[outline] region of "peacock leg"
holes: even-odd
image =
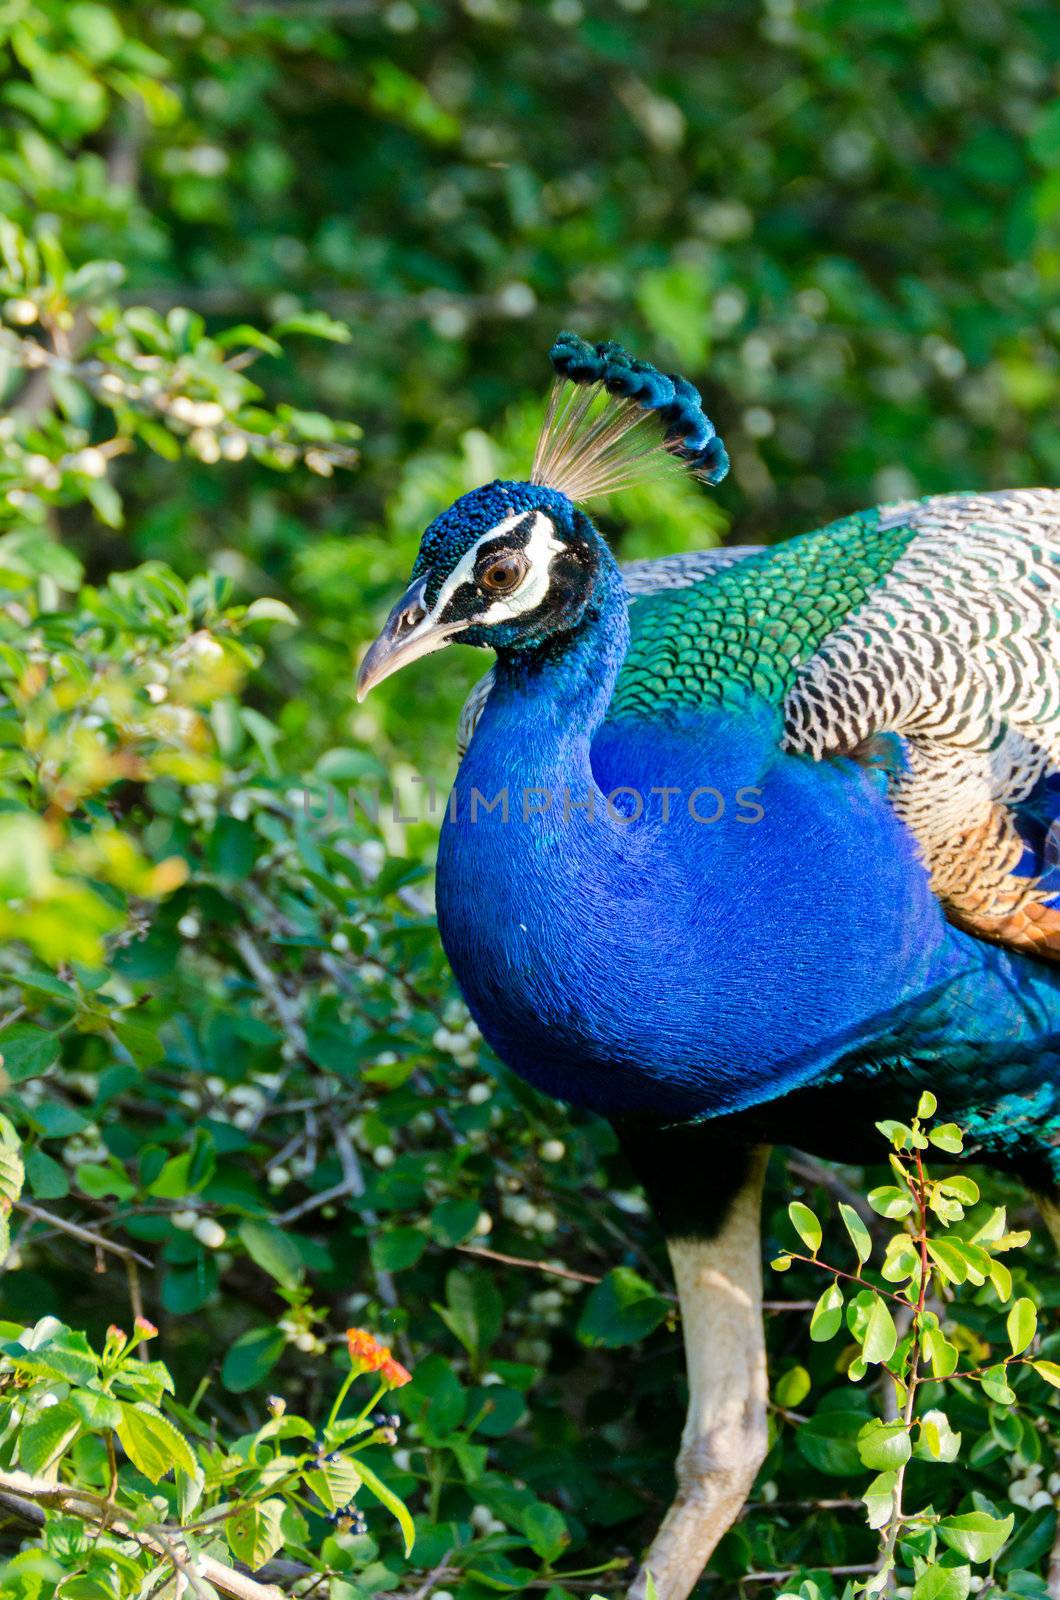
[[[676,1466],[677,1493],[632,1586],[629,1600],[644,1600],[649,1570],[660,1600],[686,1600],[716,1545],[741,1511],[767,1450],[767,1377],[761,1306],[762,1280],[760,1232],[761,1195],[768,1150],[749,1151],[743,1164],[743,1184],[734,1194],[712,1238],[670,1236],[668,1243],[681,1309],[689,1387],[689,1407]]]

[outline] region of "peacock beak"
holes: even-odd
[[[442,624],[435,622],[427,609],[424,597],[427,581],[426,575],[413,582],[392,610],[382,630],[367,652],[361,664],[356,685],[356,701],[362,702],[370,690],[386,678],[411,662],[443,648],[451,638],[469,625],[465,620]]]

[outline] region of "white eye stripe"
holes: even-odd
[[[554,524],[541,511],[535,511],[530,535],[522,550],[529,566],[522,582],[510,595],[499,597],[473,620],[484,623],[502,620],[533,609],[541,602],[549,587],[549,572],[552,555],[563,549],[562,543],[554,538]],[[442,585],[432,611],[432,620],[440,619],[452,597],[463,584],[473,582],[479,553],[483,545],[513,530],[526,522],[527,511],[514,514],[484,533],[464,555]]]
[[[554,526],[549,518],[538,511],[528,540],[522,550],[528,564],[527,571],[517,588],[508,595],[497,597],[487,611],[477,618],[478,622],[489,623],[504,620],[532,611],[544,600],[550,585],[551,557],[565,547],[554,536]]]

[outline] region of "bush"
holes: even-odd
[[[1057,119],[1043,70],[1057,22],[1046,8],[648,7],[469,5],[466,12],[207,0],[157,7],[13,0],[1,17],[0,204],[0,674],[4,688],[0,830],[3,1274],[0,1431],[3,1591],[18,1600],[102,1600],[179,1589],[248,1594],[238,1561],[295,1590],[346,1600],[376,1592],[613,1594],[665,1506],[682,1406],[681,1350],[662,1242],[604,1124],[544,1102],[487,1057],[447,974],[431,920],[429,791],[452,778],[456,711],[479,663],[454,657],[358,710],[351,695],[356,652],[403,581],[423,523],[462,488],[528,461],[549,338],[572,319],[708,373],[735,476],[716,504],[686,485],[609,506],[607,524],[627,556],[707,544],[737,521],[742,538],[769,538],[883,495],[1031,481],[1055,473],[1052,231],[1057,213]],[[1058,1336],[1031,1315],[1056,1309],[1057,1287],[1035,1242],[998,1262],[998,1206],[1023,1219],[1025,1198],[991,1178],[982,1198],[938,1189],[940,1326],[924,1323],[929,1411],[910,1444],[906,1500],[940,1519],[892,1549],[918,1600],[962,1600],[985,1569],[997,1594],[1039,1596],[1055,1521],[1048,1403]],[[896,1278],[872,1272],[839,1320],[792,1235],[838,1191],[851,1240],[841,1272],[895,1226],[883,1145],[879,1174],[774,1161],[766,1231],[790,1269],[768,1313],[774,1384],[770,1452],[748,1511],[718,1551],[704,1593],[742,1581],[825,1600],[874,1570],[889,1498],[888,1384],[851,1376],[889,1342]],[[914,1359],[898,1326],[887,1362]]]

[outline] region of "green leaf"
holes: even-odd
[[[49,1199],[64,1198],[69,1192],[69,1180],[65,1167],[41,1150],[30,1151],[25,1160],[26,1179],[31,1193],[37,1199]]]
[[[164,1059],[165,1051],[155,1032],[147,1027],[126,1022],[117,1022],[113,1029],[115,1036],[127,1051],[137,1066],[143,1068],[155,1065]]]
[[[45,1409],[19,1431],[19,1459],[23,1470],[34,1475],[42,1474],[60,1458],[79,1432],[82,1425],[82,1418],[77,1408],[67,1400]]]
[[[653,334],[682,352],[683,359],[698,367],[707,361],[709,351],[711,282],[700,263],[674,261],[667,265],[651,268],[639,274],[636,292],[639,308]]]
[[[304,1483],[314,1493],[327,1511],[334,1512],[342,1509],[352,1501],[360,1488],[363,1474],[360,1470],[361,1462],[355,1463],[351,1457],[340,1455],[336,1460],[325,1460],[303,1472]]]
[[[372,1238],[370,1248],[372,1261],[377,1270],[393,1272],[404,1270],[413,1265],[420,1259],[428,1241],[425,1233],[415,1227],[406,1226],[390,1229]]]
[[[853,1244],[860,1265],[864,1264],[870,1257],[872,1250],[872,1240],[868,1229],[859,1214],[848,1204],[840,1203],[838,1208],[842,1219]]]
[[[968,1263],[960,1242],[951,1238],[945,1239],[928,1239],[927,1244],[928,1254],[947,1281],[956,1284],[962,1284],[968,1280]]]
[[[937,1185],[938,1189],[948,1194],[954,1195],[966,1205],[973,1205],[978,1202],[980,1195],[979,1187],[974,1180],[963,1174],[956,1174],[939,1181]]]
[[[1016,1397],[1007,1380],[1006,1368],[1002,1365],[996,1365],[985,1370],[980,1377],[981,1386],[989,1398],[1001,1404],[1010,1405],[1015,1403]]]
[[[1022,1439],[1023,1430],[1020,1417],[1016,1411],[994,1405],[989,1408],[988,1420],[990,1432],[1006,1453],[1011,1453],[1017,1450]]]
[[[578,1338],[589,1347],[616,1348],[643,1339],[664,1321],[670,1310],[668,1302],[631,1268],[621,1266],[611,1270],[592,1290],[584,1303],[577,1327]]]
[[[865,1466],[878,1471],[888,1471],[903,1465],[912,1456],[912,1445],[909,1433],[901,1422],[887,1423],[878,1418],[871,1418],[859,1433],[857,1442],[860,1459]]]
[[[811,1339],[816,1342],[825,1342],[833,1337],[839,1330],[842,1324],[844,1300],[837,1283],[833,1282],[820,1296],[811,1315],[809,1331]]]
[[[1032,1343],[1037,1330],[1037,1314],[1033,1303],[1025,1297],[1016,1300],[1009,1312],[1006,1321],[1006,1328],[1013,1355],[1019,1355]]]
[[[129,1199],[135,1192],[135,1187],[118,1161],[112,1157],[108,1163],[87,1162],[79,1163],[75,1171],[74,1184],[79,1192],[96,1199],[112,1196],[122,1200]]]
[[[900,1122],[891,1119],[887,1119],[876,1123],[876,1127],[895,1149],[902,1150],[913,1148],[916,1142],[912,1129]]]
[[[788,1215],[797,1233],[812,1254],[816,1254],[822,1242],[822,1227],[814,1212],[802,1202],[794,1201],[788,1205]]]
[[[253,349],[275,357],[283,354],[282,347],[277,340],[248,324],[240,324],[225,330],[216,336],[214,341],[220,349],[225,350],[237,346]]]
[[[423,1417],[431,1432],[440,1437],[449,1436],[460,1424],[466,1415],[467,1395],[449,1362],[436,1352],[417,1362],[412,1383],[402,1391],[405,1412],[418,1420]]]
[[[446,1277],[447,1305],[434,1305],[434,1310],[471,1356],[476,1356],[494,1342],[502,1327],[503,1303],[492,1278],[484,1272],[452,1269]]]
[[[963,1136],[962,1131],[955,1123],[948,1123],[929,1130],[928,1138],[933,1146],[949,1153],[959,1153],[963,1148]]]
[[[897,1472],[892,1470],[877,1475],[871,1482],[862,1497],[866,1509],[869,1528],[877,1529],[886,1525],[890,1518],[893,1507],[895,1486],[897,1481]]]
[[[1015,1521],[1013,1513],[1002,1520],[980,1510],[957,1516],[944,1518],[938,1523],[938,1533],[944,1543],[972,1562],[983,1563],[991,1561],[998,1553],[1011,1533]]]
[[[148,1187],[147,1193],[153,1197],[173,1199],[182,1198],[202,1187],[208,1179],[209,1173],[194,1173],[192,1169],[193,1151],[186,1150],[166,1160],[158,1175]]]
[[[284,1537],[281,1526],[284,1510],[284,1501],[278,1498],[270,1499],[240,1508],[225,1520],[224,1527],[226,1538],[233,1557],[255,1572],[283,1547]]]
[[[990,1263],[989,1274],[990,1281],[1000,1302],[1004,1305],[1012,1295],[1012,1274],[1006,1265],[996,1258],[992,1258]]]
[[[17,1140],[12,1143],[5,1139],[0,1144],[0,1207],[6,1209],[20,1198],[25,1176],[23,1163]]]
[[[868,1313],[865,1325],[862,1349],[863,1359],[869,1364],[882,1364],[889,1360],[897,1344],[897,1331],[893,1318],[885,1301],[874,1294]]]
[[[45,1319],[51,1326],[46,1334],[38,1338],[35,1329],[32,1349],[20,1344],[7,1344],[5,1353],[26,1369],[42,1375],[66,1379],[75,1384],[86,1384],[94,1378],[98,1369],[98,1361],[82,1332],[56,1325],[52,1319]]]
[[[957,1459],[961,1442],[961,1434],[953,1430],[946,1414],[940,1410],[934,1409],[925,1413],[920,1419],[919,1440],[915,1453],[918,1458],[950,1463]]]
[[[1037,1359],[1031,1363],[1034,1371],[1053,1387],[1060,1389],[1060,1364],[1050,1360]]]
[[[872,1189],[867,1196],[868,1202],[874,1211],[887,1218],[896,1219],[907,1215],[914,1209],[914,1200],[908,1191],[894,1185],[885,1185]]]
[[[174,1268],[167,1271],[162,1286],[162,1303],[166,1309],[179,1315],[187,1315],[203,1306],[216,1291],[219,1280],[219,1273],[214,1253],[198,1250],[188,1268]]]
[[[295,612],[285,602],[273,597],[259,597],[248,606],[243,618],[244,624],[262,622],[281,623],[291,626],[297,626],[299,620]]]
[[[848,1477],[859,1476],[863,1471],[856,1438],[865,1422],[865,1414],[863,1410],[819,1408],[809,1421],[799,1426],[795,1435],[798,1452],[817,1470],[831,1475]]]
[[[956,1371],[959,1359],[959,1353],[956,1347],[946,1338],[940,1328],[925,1328],[923,1335],[923,1343],[925,1354],[931,1365],[933,1376],[937,1378],[946,1378]]]
[[[432,1209],[430,1222],[432,1236],[444,1244],[451,1247],[462,1242],[471,1235],[480,1214],[480,1207],[478,1201],[451,1199],[442,1202]]]
[[[785,1409],[792,1409],[798,1406],[811,1390],[811,1378],[804,1366],[797,1365],[780,1376],[775,1385],[774,1398],[777,1405]]]
[[[225,1355],[221,1373],[223,1385],[232,1392],[243,1392],[254,1387],[264,1379],[279,1359],[285,1347],[286,1339],[282,1330],[272,1324],[248,1331],[236,1340]]]
[[[962,1565],[954,1567],[931,1565],[922,1573],[912,1590],[911,1600],[967,1600],[970,1591],[971,1573],[970,1567]]]
[[[503,1437],[527,1417],[525,1399],[517,1390],[497,1384],[490,1385],[472,1390],[469,1397],[469,1411],[478,1415],[474,1430],[490,1438]]]
[[[60,1036],[28,1023],[15,1023],[0,1032],[0,1063],[11,1081],[17,1083],[33,1078],[45,1072],[60,1058]]]
[[[298,1247],[291,1238],[272,1222],[245,1220],[239,1224],[238,1235],[248,1254],[254,1262],[284,1287],[295,1288],[304,1275],[304,1265]]]
[[[570,1542],[570,1534],[565,1519],[559,1510],[545,1503],[538,1501],[528,1507],[521,1518],[521,1527],[534,1553],[548,1563],[554,1562]]]
[[[1005,1548],[997,1564],[999,1572],[1015,1574],[1018,1570],[1034,1569],[1038,1564],[1052,1549],[1057,1527],[1057,1509],[1053,1506],[1039,1506],[1037,1510],[1022,1521],[1010,1543]],[[1009,1587],[1010,1595],[1018,1592],[1014,1585]]]
[[[77,1389],[70,1394],[70,1403],[76,1410],[84,1423],[93,1430],[116,1429],[121,1417],[121,1403],[108,1395],[96,1390],[84,1389]]]
[[[936,1096],[930,1090],[926,1090],[921,1093],[918,1103],[916,1114],[917,1118],[922,1119],[929,1118],[934,1115],[938,1104]]]
[[[156,1483],[175,1467],[193,1477],[197,1469],[196,1460],[185,1438],[171,1422],[155,1409],[141,1401],[134,1404],[121,1402],[121,1420],[115,1428],[123,1447],[132,1462],[152,1483]]]
[[[332,342],[347,343],[353,337],[347,325],[332,318],[323,311],[308,311],[288,316],[273,326],[271,333],[275,338],[280,339],[295,333],[321,338]]]
[[[177,1493],[177,1512],[182,1523],[188,1522],[199,1504],[205,1487],[205,1472],[200,1470],[194,1478],[183,1472],[178,1468],[173,1475]]]
[[[402,1532],[406,1556],[411,1554],[415,1541],[415,1531],[411,1516],[403,1502],[364,1462],[360,1460],[359,1465],[365,1486],[396,1519]]]

